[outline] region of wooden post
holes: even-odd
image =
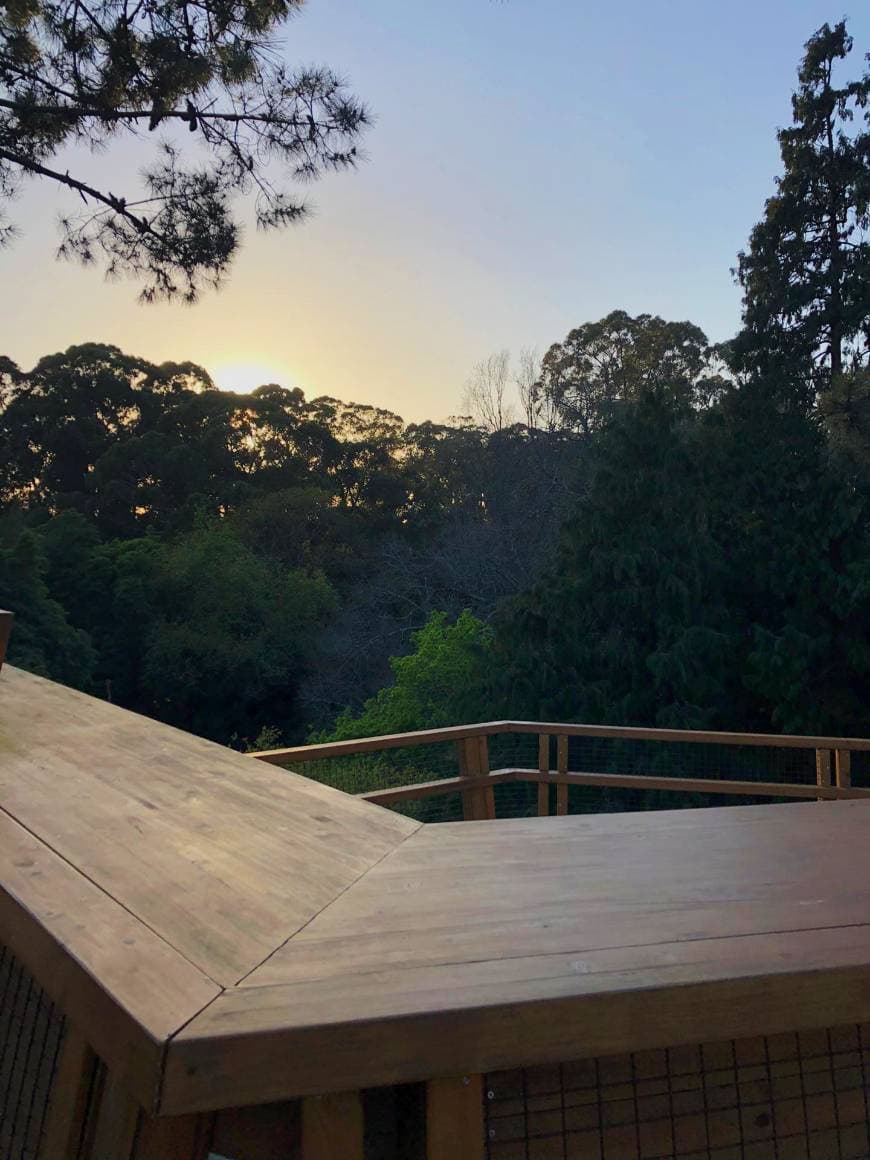
[[[816,752],[816,764],[817,786],[822,787],[831,785],[831,755],[829,750],[818,749]],[[823,797],[817,800],[825,800]]]
[[[851,754],[850,750],[842,749],[835,750],[835,773],[836,785],[841,788],[845,788],[851,786]]]
[[[76,1160],[88,1113],[89,1098],[97,1064],[97,1058],[82,1035],[68,1023],[65,1030],[56,1072],[52,1085],[45,1127],[40,1148],[40,1160]]]
[[[486,736],[462,739],[458,742],[459,752],[459,767],[460,777],[479,777],[489,772],[488,740]],[[495,818],[494,794],[492,786],[479,786],[462,791],[463,811],[464,820],[481,820]]]
[[[482,800],[483,818],[493,820],[495,817],[494,788],[490,785],[485,787],[480,791]],[[485,735],[478,738],[479,758],[479,774],[486,774],[490,773],[490,767],[488,745],[488,737]]]
[[[2,668],[5,658],[13,620],[13,613],[0,609],[0,670]]]
[[[550,749],[550,738],[548,734],[540,734],[539,739],[539,755],[538,767],[540,772],[549,778]],[[549,805],[550,787],[547,780],[542,780],[538,785],[538,816],[545,817],[549,815]]]
[[[122,1084],[111,1072],[107,1072],[96,1117],[96,1124],[91,1150],[85,1153],[87,1160],[130,1160],[134,1148],[138,1123],[141,1109]]]
[[[564,773],[568,772],[568,737],[560,734],[557,739],[557,773]],[[568,787],[566,783],[557,784],[556,793],[556,815],[566,815],[568,811]]]
[[[210,1149],[213,1118],[212,1114],[190,1114],[168,1117],[142,1116],[137,1134],[133,1160],[189,1160],[207,1160]]]
[[[467,1075],[453,1078],[430,1080],[427,1085],[426,1122],[426,1160],[483,1160],[485,1148],[482,1079],[481,1075]]]
[[[301,1126],[301,1160],[363,1160],[364,1126],[362,1101],[359,1090],[311,1097],[302,1100]]]

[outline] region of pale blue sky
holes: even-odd
[[[0,349],[27,367],[42,354],[85,340],[109,341],[152,359],[194,358],[231,383],[230,363],[252,366],[250,387],[265,378],[390,407],[412,420],[457,412],[471,364],[499,348],[546,347],[575,325],[618,308],[692,319],[714,339],[726,338],[737,327],[740,299],[729,272],[772,187],[779,163],[774,130],[789,119],[789,100],[803,43],[819,24],[845,14],[818,0],[620,0],[607,4],[560,0],[450,0],[436,5],[396,0],[310,0],[304,13],[284,29],[285,54],[292,61],[328,64],[346,75],[377,116],[365,143],[369,159],[357,173],[331,176],[309,189],[317,215],[302,227],[263,237],[250,233],[226,289],[193,307],[136,305],[133,285],[105,285],[99,272],[55,263],[55,218],[67,195],[31,187],[11,210],[25,234],[1,258]],[[145,154],[127,146],[81,167],[95,176],[111,173],[116,193]],[[870,47],[870,11],[858,4],[849,25],[856,41],[849,68],[857,74]]]

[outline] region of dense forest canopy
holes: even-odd
[[[385,732],[503,716],[737,729],[870,735],[870,373],[868,79],[842,80],[852,42],[840,24],[821,28],[806,45],[790,127],[779,132],[783,171],[735,271],[744,294],[742,328],[732,341],[714,347],[693,322],[616,311],[576,326],[537,361],[499,353],[475,368],[468,386],[469,418],[412,424],[385,410],[265,384],[243,394],[217,391],[204,369],[189,363],[157,365],[96,342],[45,357],[29,372],[0,359],[0,602],[17,613],[10,660],[233,745]]]

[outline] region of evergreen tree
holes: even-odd
[[[193,301],[203,283],[219,283],[239,244],[239,228],[232,212],[232,195],[255,193],[257,225],[278,228],[304,217],[305,205],[276,184],[281,179],[309,180],[328,170],[355,164],[357,139],[368,121],[366,111],[329,69],[287,70],[277,51],[282,24],[301,8],[302,0],[168,0],[162,3],[137,3],[132,0],[91,0],[70,5],[49,0],[16,0],[0,5],[0,200],[8,200],[27,176],[66,187],[83,211],[64,217],[61,253],[88,263],[101,258],[110,274],[128,274],[141,279],[143,300],[180,296]],[[52,159],[65,147],[76,142],[97,149],[123,134],[131,136],[162,126],[166,133],[144,173],[143,191],[99,188]],[[8,240],[12,229],[0,222],[0,242]],[[194,151],[183,144],[193,135]]]
[[[870,74],[838,86],[834,72],[853,47],[844,22],[831,27],[826,23],[809,39],[799,71],[799,86],[792,99],[793,124],[778,133],[783,169],[775,193],[766,203],[764,218],[753,229],[747,251],[739,254],[737,276],[743,291],[743,330],[733,344],[734,360],[741,370],[763,374],[791,398],[805,405],[848,367],[867,362],[870,319],[870,244],[866,233],[870,220],[870,134],[866,129],[865,111],[870,94]]]

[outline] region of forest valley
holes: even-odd
[[[743,291],[743,325],[733,340],[713,347],[696,325],[618,311],[574,329],[537,363],[525,357],[516,373],[502,354],[477,367],[470,387],[471,418],[408,424],[391,412],[267,384],[242,395],[217,390],[204,370],[193,364],[158,365],[95,342],[42,358],[29,373],[0,359],[0,604],[16,613],[10,662],[239,748],[398,731],[501,717],[870,736],[870,241],[870,137],[866,128],[870,78],[840,80],[852,46],[844,24],[821,28],[805,46],[790,126],[779,133],[783,170],[734,272]],[[506,399],[515,379],[520,386],[513,412]]]

